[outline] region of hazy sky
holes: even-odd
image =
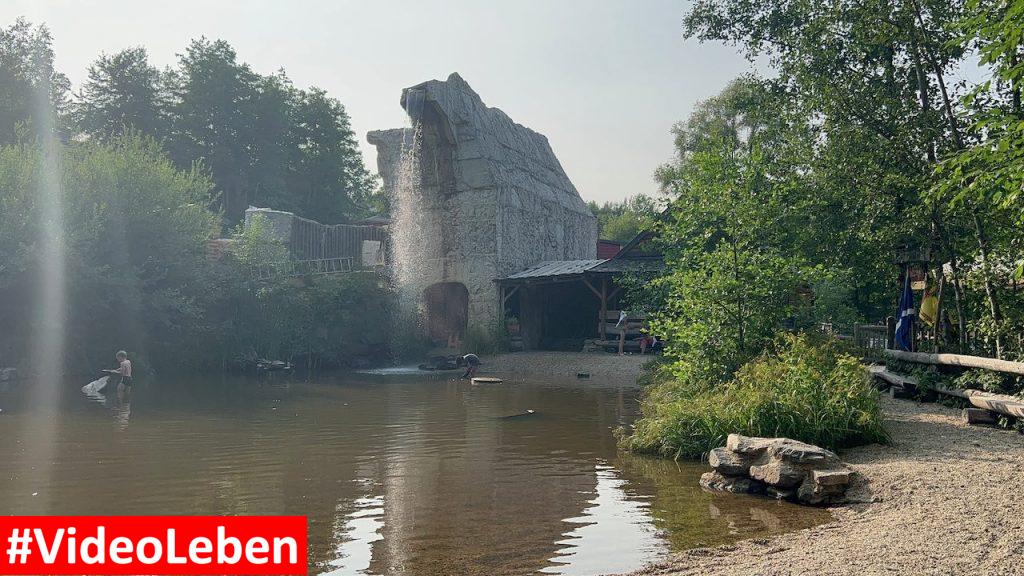
[[[677,0],[586,0],[234,1],[219,0],[159,2],[132,0],[0,0],[0,24],[7,26],[19,15],[49,26],[53,35],[58,68],[70,77],[76,90],[96,55],[138,45],[147,47],[152,63],[161,68],[174,63],[190,39],[202,36],[226,39],[257,72],[269,73],[283,67],[297,86],[320,85],[347,107],[369,168],[376,172],[376,152],[364,141],[367,130],[405,126],[405,116],[398,103],[402,88],[458,71],[490,106],[501,108],[516,121],[545,134],[584,199],[613,200],[638,193],[655,193],[652,171],[672,155],[671,124],[687,116],[695,102],[717,93],[729,80],[751,68],[733,48],[683,40],[680,23],[688,3]]]

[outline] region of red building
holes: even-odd
[[[599,239],[597,246],[597,259],[612,259],[621,249],[621,243],[608,240]]]

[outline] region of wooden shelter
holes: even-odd
[[[611,258],[584,260],[546,261],[497,280],[503,317],[514,324],[524,349],[547,349],[580,350],[587,339],[602,341],[616,345],[624,328],[626,337],[638,336],[643,324],[643,317],[633,315],[620,327],[616,327],[623,298],[624,277],[628,276],[636,281],[658,274],[664,266],[661,253],[651,248],[653,233],[646,232],[640,234]]]

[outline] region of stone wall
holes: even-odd
[[[499,305],[495,280],[545,260],[594,259],[596,254],[597,232],[596,220],[563,170],[545,136],[514,122],[500,109],[488,107],[461,77],[454,73],[445,81],[429,81],[403,90],[401,105],[421,127],[420,168],[421,173],[420,208],[424,213],[411,220],[423,238],[422,257],[434,263],[425,274],[424,283],[451,281],[465,284],[469,292],[469,324],[488,329],[497,324]],[[402,144],[411,142],[410,130],[370,131],[367,140],[378,148],[378,167],[386,189],[394,192],[398,182]]]

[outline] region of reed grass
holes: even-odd
[[[863,444],[888,441],[880,410],[879,393],[871,384],[866,371],[856,358],[842,352],[835,341],[817,341],[805,335],[785,335],[773,348],[742,367],[730,381],[716,385],[679,378],[657,378],[645,394],[642,417],[636,423],[633,432],[623,438],[623,446],[633,451],[657,453],[677,458],[701,458],[712,449],[724,444],[729,433],[738,433],[753,436],[786,437],[833,449]]]

